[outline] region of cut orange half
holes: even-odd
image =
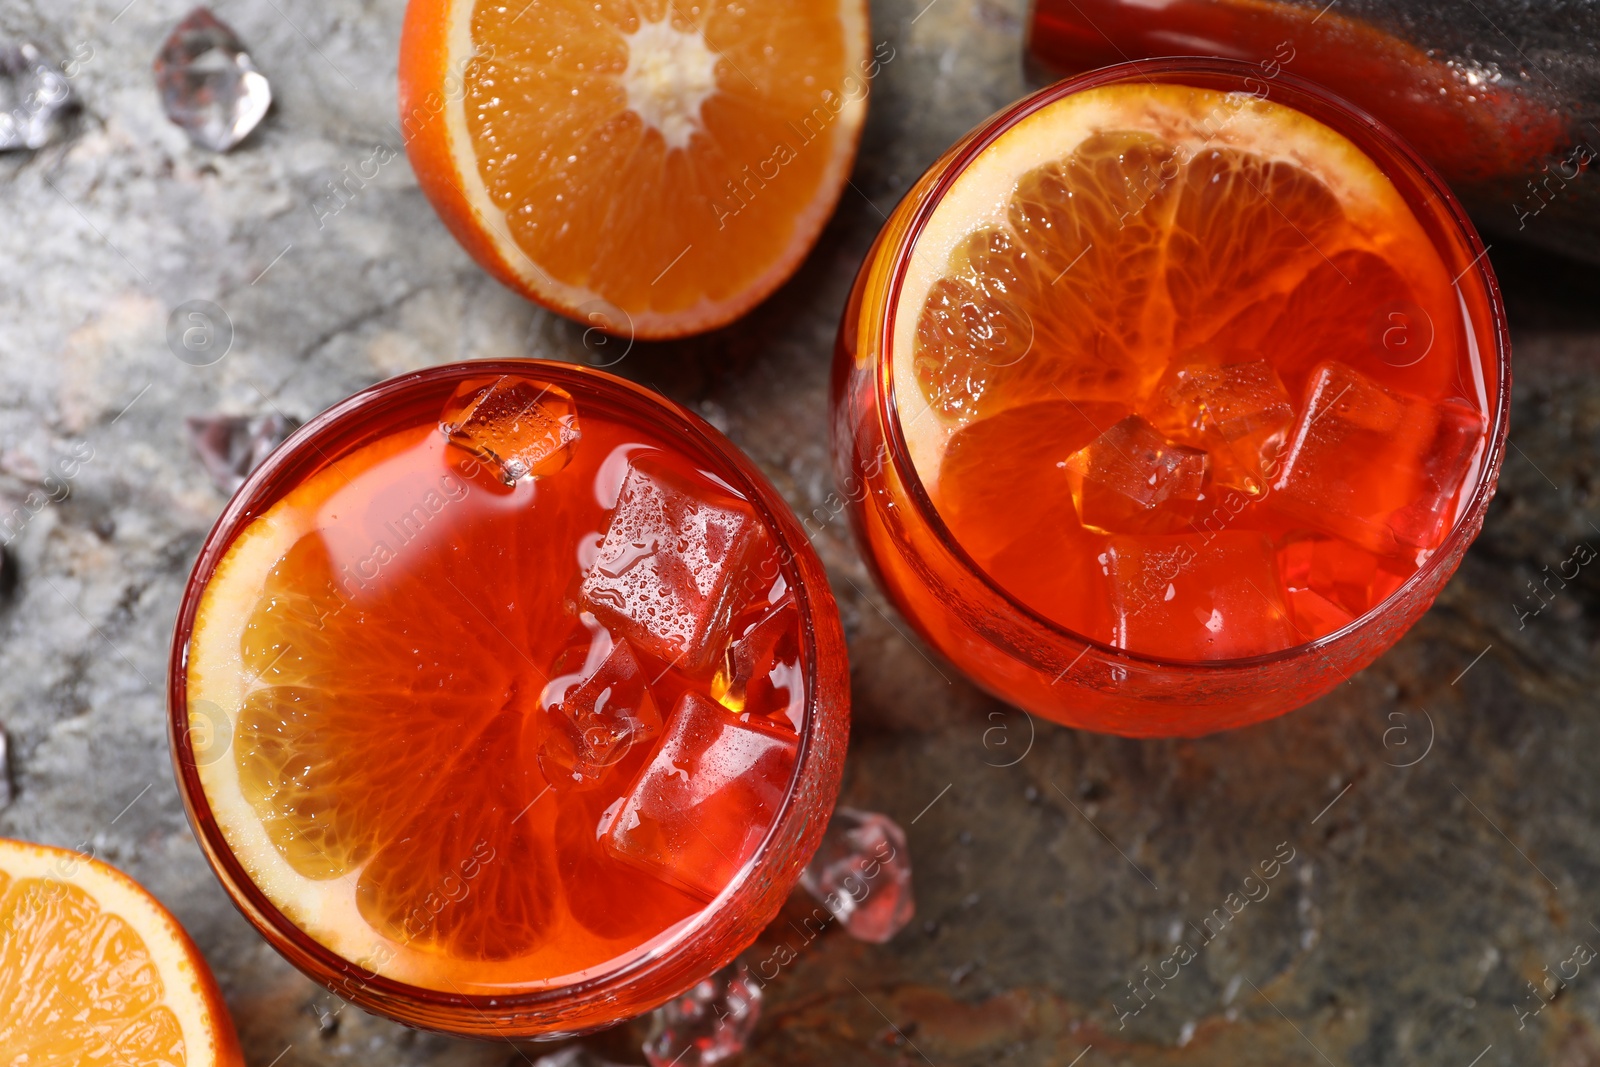
[[[741,316],[790,276],[815,241],[847,181],[865,113],[868,84],[889,56],[870,56],[865,0],[731,0],[693,4],[667,0],[410,0],[400,56],[401,127],[419,183],[459,242],[491,273],[532,300],[593,325],[646,338],[670,338],[714,328]]]
[[[1313,366],[1324,358],[1358,361],[1373,348],[1374,311],[1391,305],[1426,309],[1438,330],[1454,329],[1456,300],[1442,262],[1402,196],[1371,159],[1342,135],[1301,112],[1252,96],[1168,84],[1130,83],[1088,89],[1051,102],[1005,131],[960,173],[918,236],[894,314],[893,393],[913,463],[943,513],[958,515],[1008,499],[1014,526],[1025,529],[1051,521],[1063,502],[1038,488],[1049,481],[1030,449],[951,447],[995,435],[977,427],[1006,413],[1032,436],[1105,430],[1108,404],[1138,410],[1170,365],[1271,359],[1292,396],[1299,397]],[[1362,367],[1404,393],[1435,396],[1453,361],[1427,360]]]
[[[165,1067],[244,1064],[232,1024],[209,968],[176,920],[148,893],[124,874],[78,853],[0,838],[0,1062],[10,1065],[157,1065]]]

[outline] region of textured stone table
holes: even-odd
[[[1502,246],[1491,255],[1506,281],[1519,359],[1513,445],[1485,533],[1431,614],[1380,663],[1316,705],[1264,726],[1196,741],[1134,742],[1030,724],[928,659],[872,587],[839,519],[815,538],[834,578],[854,657],[855,725],[843,799],[892,814],[910,831],[920,914],[890,946],[863,946],[835,929],[808,943],[783,921],[753,951],[764,959],[786,939],[798,956],[770,986],[765,1015],[744,1063],[1301,1064],[1579,1065],[1600,1062],[1600,966],[1587,965],[1538,1016],[1527,983],[1599,939],[1600,567],[1587,567],[1537,615],[1518,621],[1530,582],[1600,537],[1594,466],[1600,451],[1600,272]],[[148,62],[185,5],[175,0],[6,1],[0,28],[80,59],[74,83],[86,106],[74,141],[33,155],[0,157],[0,496],[14,502],[36,488],[55,458],[92,447],[66,499],[35,514],[11,546],[17,582],[0,606],[0,717],[10,732],[15,799],[0,812],[0,833],[90,849],[141,879],[183,919],[216,968],[253,1064],[519,1064],[549,1050],[420,1035],[340,1005],[271,953],[230,906],[201,859],[175,792],[164,739],[162,687],[171,625],[196,548],[223,504],[186,447],[182,416],[220,411],[308,416],[355,389],[401,371],[450,359],[526,355],[584,359],[581,331],[514,298],[478,271],[443,231],[398,157],[334,216],[317,208],[330,182],[390,145],[400,0],[219,4],[272,79],[278,102],[262,128],[230,156],[200,154],[159,113]],[[799,511],[821,507],[831,487],[823,433],[831,337],[853,271],[895,199],[948,142],[1021,90],[1022,0],[890,0],[874,4],[874,36],[895,49],[876,88],[863,154],[837,216],[795,280],[734,328],[677,345],[634,345],[616,369],[698,408],[752,453]],[[170,310],[190,298],[220,303],[235,329],[228,357],[203,369],[176,361],[164,340]],[[1293,856],[1212,942],[1195,929],[1273,855]],[[641,1024],[590,1039],[613,1059],[637,1063]],[[1142,984],[1183,938],[1199,952],[1169,982]]]

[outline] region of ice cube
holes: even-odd
[[[653,1012],[650,1035],[642,1047],[650,1067],[710,1067],[743,1052],[759,1018],[762,999],[761,985],[753,981],[745,964],[738,961],[701,982]]]
[[[692,481],[643,456],[632,461],[594,564],[584,576],[579,593],[584,605],[611,628],[646,654],[696,674],[726,642],[726,632],[739,598],[740,576],[766,540],[750,505],[707,481]]]
[[[580,1045],[569,1045],[556,1052],[543,1056],[532,1062],[532,1067],[622,1067],[590,1048]]]
[[[1257,496],[1264,492],[1269,481],[1266,472],[1295,416],[1289,395],[1268,362],[1256,361],[1218,366],[1199,363],[1173,366],[1158,384],[1144,412],[1153,427],[1171,439],[1208,451],[1213,482]]]
[[[556,865],[572,919],[594,934],[609,941],[638,936],[640,931],[663,931],[705,907],[702,899],[682,892],[633,865],[617,860],[597,837],[597,828],[607,821],[605,811],[622,800],[606,789],[567,793],[556,801],[555,822]],[[621,780],[617,793],[628,787],[628,779]],[[545,799],[535,811],[551,803]]]
[[[903,829],[885,814],[846,807],[836,808],[818,851],[801,875],[801,885],[839,920],[853,937],[873,943],[886,943],[915,916],[911,862]]]
[[[8,736],[3,725],[0,725],[0,810],[10,805],[13,798],[13,792],[8,747]]]
[[[0,44],[0,151],[40,148],[66,136],[69,115],[79,106],[70,81],[62,66],[48,59],[34,43],[24,41],[16,44]]]
[[[509,486],[526,477],[545,477],[559,472],[571,459],[572,444],[580,437],[576,406],[571,396],[557,386],[508,374],[490,382],[480,379],[463,383],[447,405],[441,421],[441,429],[450,440],[491,465]]]
[[[1450,502],[1473,459],[1482,431],[1482,420],[1463,404],[1427,402],[1400,394],[1337,362],[1316,366],[1311,375],[1306,401],[1286,446],[1268,502],[1274,508],[1320,531],[1340,536],[1380,555],[1415,558],[1418,550],[1432,548]]]
[[[1485,438],[1484,418],[1477,410],[1464,402],[1451,400],[1437,406],[1438,425],[1430,445],[1420,463],[1421,482],[1416,499],[1390,516],[1389,525],[1401,543],[1422,548],[1432,548],[1448,533],[1453,517],[1451,506],[1478,456]]]
[[[155,61],[154,71],[164,110],[172,122],[185,130],[194,145],[222,153],[242,141],[261,122],[272,102],[271,87],[234,31],[203,6],[195,8],[170,33]]]
[[[626,640],[617,640],[601,664],[581,681],[567,689],[557,702],[547,706],[547,732],[537,760],[548,781],[557,788],[589,788],[601,783],[607,770],[621,763],[635,746],[660,734],[662,722],[640,663]]]
[[[1354,620],[1355,616],[1344,608],[1309,588],[1292,588],[1286,590],[1286,601],[1290,614],[1292,626],[1297,636],[1302,642],[1316,639],[1340,629]]]
[[[301,424],[295,419],[277,414],[255,416],[186,416],[185,424],[191,448],[215,486],[222,492],[230,495],[238,490],[250,473]]]
[[[617,856],[706,901],[720,893],[753,855],[767,833],[787,793],[797,747],[795,735],[758,721],[740,721],[720,705],[691,689],[679,700],[666,727],[666,737],[608,825],[601,827],[607,849]]]
[[[793,595],[784,594],[776,604],[764,604],[749,622],[737,632],[712,683],[712,695],[732,712],[772,719],[799,732],[803,720],[804,688],[799,649],[799,616]]]
[[[1053,526],[1026,531],[992,559],[984,562],[984,570],[999,585],[1026,606],[1067,629],[1102,642],[1110,641],[1111,625],[1107,605],[1106,579],[1098,559],[1104,551],[1105,535],[1085,531],[1070,511]]]
[[[1228,530],[1206,539],[1191,537],[1112,537],[1102,558],[1110,584],[1115,646],[1148,655],[1188,660],[1248,657],[1268,653],[1299,643],[1290,625],[1272,546],[1260,533]]]
[[[1065,468],[1082,525],[1096,531],[1122,533],[1168,533],[1185,528],[1194,516],[1201,498],[1207,463],[1206,452],[1168,440],[1140,415],[1124,418],[1065,461]]]
[[[1379,557],[1343,539],[1306,534],[1289,538],[1278,550],[1278,563],[1285,587],[1291,594],[1298,590],[1311,590],[1352,617],[1364,614],[1392,593],[1402,584],[1413,568],[1398,561]]]

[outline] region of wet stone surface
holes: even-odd
[[[873,39],[889,45],[852,187],[797,278],[738,325],[674,345],[607,343],[510,295],[467,260],[418,193],[393,124],[400,4],[296,0],[218,8],[274,79],[275,105],[249,139],[224,156],[198,149],[163,115],[149,61],[188,6],[162,1],[19,2],[0,15],[0,30],[72,60],[70,84],[83,106],[70,141],[0,157],[8,224],[0,236],[0,516],[16,586],[0,597],[0,705],[16,796],[0,813],[0,833],[86,849],[134,874],[175,910],[214,965],[253,1065],[512,1065],[558,1050],[419,1034],[345,1006],[274,955],[229,905],[189,833],[167,759],[162,690],[172,623],[195,551],[225,502],[191,452],[183,418],[220,413],[305,419],[358,388],[403,371],[454,358],[542,355],[604,364],[698,409],[753,455],[809,524],[833,578],[852,647],[855,717],[842,803],[887,814],[905,828],[916,871],[917,918],[885,946],[854,940],[802,892],[744,957],[765,1005],[742,1064],[939,1064],[1302,1064],[1582,1064],[1600,1061],[1600,967],[1579,965],[1576,945],[1600,943],[1600,786],[1600,566],[1574,562],[1599,543],[1600,272],[1497,243],[1518,354],[1513,445],[1484,533],[1435,607],[1392,652],[1325,700],[1273,723],[1196,741],[1137,742],[1056,729],[988,699],[909,643],[854,552],[830,476],[824,434],[829,356],[850,277],[893,203],[948,143],[1021,90],[1022,0],[875,2]],[[220,357],[172,345],[174,312],[209,301]],[[644,1019],[585,1042],[604,1061],[641,1064]],[[1545,969],[1569,976],[1550,1004],[1527,988]]]

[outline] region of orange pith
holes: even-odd
[[[1120,647],[1181,660],[1262,654],[1328,633],[1375,605],[1399,583],[1365,583],[1373,593],[1329,609],[1322,595],[1280,581],[1279,547],[1317,530],[1319,548],[1295,548],[1293,573],[1326,589],[1389,558],[1386,572],[1406,576],[1436,543],[1406,525],[1408,496],[1438,481],[1429,462],[1457,477],[1469,462],[1474,415],[1456,406],[1465,344],[1453,289],[1438,253],[1397,191],[1358,148],[1307,116],[1267,101],[1175,85],[1126,84],[1087,90],[1047,105],[1001,135],[960,174],[918,239],[895,316],[894,390],[912,460],[954,537],[1002,587],[1058,624]],[[1353,369],[1370,405],[1430,412],[1411,437],[1395,435],[1395,478],[1360,474],[1368,502],[1404,535],[1398,543],[1382,523],[1321,523],[1302,484],[1269,500],[1290,469],[1277,461],[1295,447],[1323,463],[1320,482],[1345,474],[1322,446],[1309,404],[1365,419],[1339,389],[1310,395],[1330,367]],[[1151,463],[1196,465],[1189,481],[1172,481],[1177,497],[1134,507],[1124,496],[1090,498],[1081,477],[1098,446],[1115,469],[1137,440]],[[1246,595],[1228,602],[1204,583],[1232,574]],[[1192,612],[1211,629],[1199,639],[1178,635]],[[1206,389],[1223,381],[1239,392],[1207,400]],[[1123,625],[1122,611],[1141,616],[1148,633]]]
[[[858,0],[799,5],[773,0],[692,4],[666,0],[536,0],[505,5],[472,0],[414,0],[408,7],[401,57],[402,128],[421,185],[459,239],[485,267],[529,298],[613,331],[647,337],[679,336],[725,324],[754,306],[791,274],[817,237],[848,176],[864,114],[867,87],[879,64],[868,56],[865,4]]]
[[[177,923],[147,893],[120,873],[79,854],[0,838],[0,1061],[22,1067],[143,1064],[180,1067],[208,1064],[242,1064],[236,1038],[209,970]]]

